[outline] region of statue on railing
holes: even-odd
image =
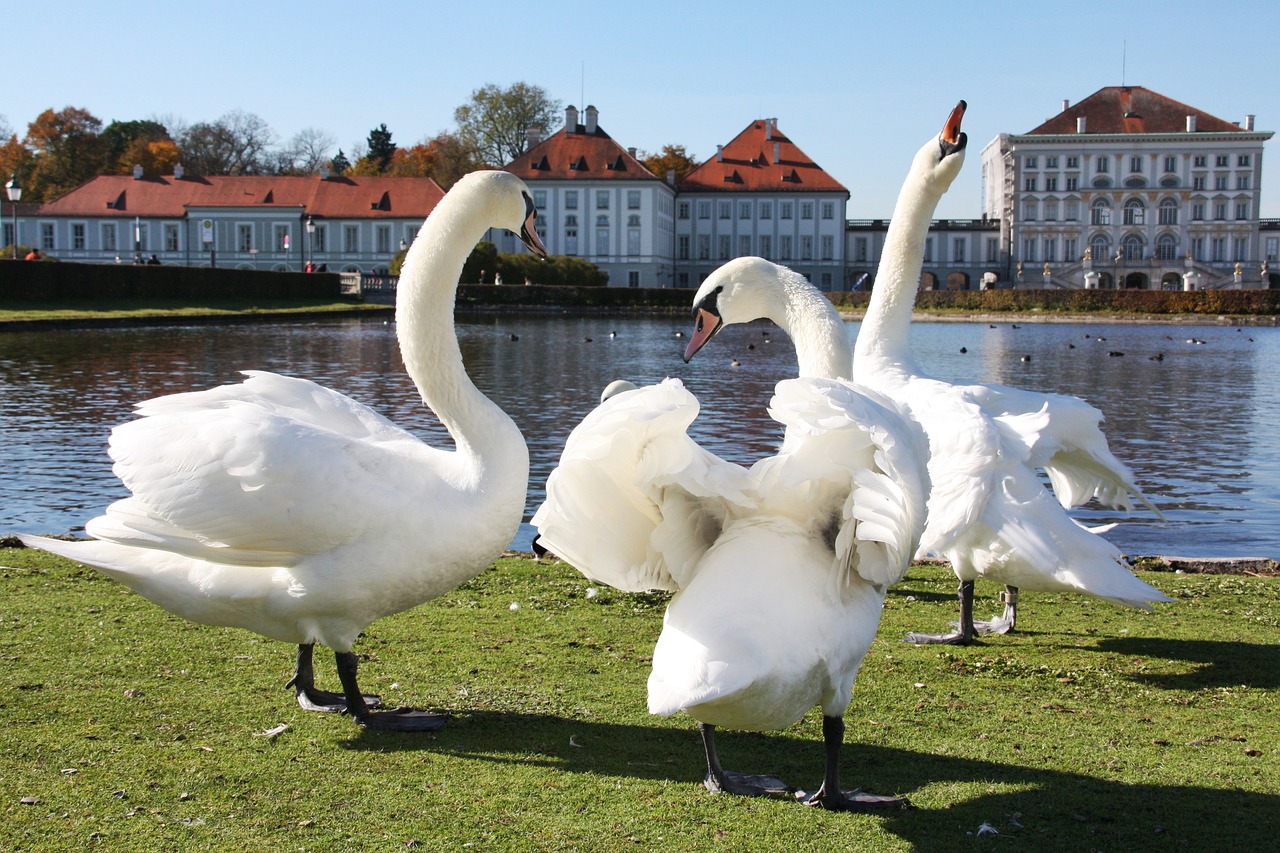
[[[1092,261],[1092,251],[1091,247],[1086,247],[1082,261]]]
[[[1050,263],[1046,262],[1043,267],[1043,276],[1047,277],[1051,276]]]

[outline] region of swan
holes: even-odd
[[[674,590],[653,655],[648,687],[648,711],[665,717],[684,710],[697,720],[706,755],[708,790],[745,795],[796,796],[808,804],[834,810],[861,810],[904,806],[906,799],[841,789],[839,761],[853,682],[878,626],[886,589],[904,575],[924,523],[924,472],[900,418],[876,395],[818,375],[849,370],[851,347],[838,316],[821,296],[785,302],[760,289],[757,307],[795,338],[805,377],[779,382],[768,411],[786,429],[781,450],[747,468],[727,462],[699,446],[686,434],[700,404],[678,379],[624,391],[607,398],[574,429],[547,484],[545,501],[532,518],[542,543],[589,578],[627,591]],[[821,707],[826,760],[822,787],[809,795],[774,777],[730,772],[721,766],[714,736],[717,727],[764,731],[790,726],[816,705]],[[719,270],[704,282],[702,306],[741,290]],[[689,346],[697,348],[711,335],[701,323]],[[810,334],[809,328],[840,327],[839,335]]]
[[[967,139],[959,128],[967,105],[962,100],[952,111],[940,136],[929,140],[916,155],[893,212],[873,290],[854,348],[853,378],[859,385],[878,390],[903,405],[910,419],[922,429],[928,440],[931,490],[919,555],[945,555],[959,578],[960,619],[956,633],[942,635],[910,634],[910,642],[968,643],[977,633],[1006,632],[1015,626],[1018,589],[1083,592],[1120,604],[1150,610],[1152,603],[1171,600],[1135,577],[1122,553],[1096,533],[1074,522],[1064,510],[1095,499],[1105,506],[1130,510],[1134,498],[1163,518],[1137,486],[1130,470],[1112,454],[1100,426],[1102,414],[1078,397],[1032,392],[995,384],[956,385],[928,377],[908,351],[908,333],[922,265],[926,237],[934,209],[962,167]],[[973,622],[973,582],[980,577],[1006,584],[1004,614],[988,623]],[[1053,496],[1038,482],[1037,469],[1047,472]]]
[[[359,691],[353,642],[367,624],[445,593],[481,573],[510,543],[521,520],[530,463],[526,445],[516,423],[474,386],[465,371],[452,322],[456,288],[466,256],[490,226],[509,228],[539,257],[547,255],[533,228],[535,208],[524,182],[509,173],[483,170],[462,178],[432,211],[408,252],[399,282],[396,311],[397,333],[405,366],[427,407],[437,415],[457,446],[452,450],[433,448],[353,399],[306,380],[253,370],[238,384],[156,398],[136,406],[140,418],[114,428],[109,441],[114,470],[132,493],[86,524],[91,540],[72,542],[23,535],[24,543],[93,566],[174,614],[200,623],[244,628],[299,647],[292,685],[299,703],[305,709],[345,712],[366,728],[407,731],[439,728],[444,717],[405,709],[373,713],[380,701]],[[334,650],[342,693],[317,690],[311,660],[316,642]]]

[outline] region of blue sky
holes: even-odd
[[[530,3],[384,2],[366,5],[331,0],[188,3],[165,7],[141,0],[63,0],[52,15],[47,4],[6,0],[2,17],[11,49],[0,63],[0,116],[19,134],[46,107],[83,106],[103,121],[175,116],[188,122],[211,121],[234,109],[256,113],[284,140],[306,126],[328,130],[348,153],[384,122],[401,146],[453,128],[452,112],[479,86],[524,81],[541,86],[562,103],[599,108],[601,126],[623,145],[651,151],[675,142],[703,160],[757,117],[777,116],[780,128],[851,191],[850,218],[888,217],[913,151],[938,130],[957,99],[967,99],[970,149],[964,171],[938,209],[940,217],[977,217],[981,211],[980,152],[999,132],[1026,132],[1060,110],[1062,100],[1079,101],[1106,85],[1141,85],[1233,122],[1255,113],[1258,129],[1280,131],[1280,78],[1273,43],[1280,26],[1280,5],[1272,0],[1162,3],[1082,0],[1057,6],[990,0],[982,3],[741,0],[736,2]],[[1280,218],[1280,164],[1274,139],[1264,153],[1262,216]]]

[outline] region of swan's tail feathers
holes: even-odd
[[[1134,498],[1161,521],[1166,521],[1164,515],[1138,487],[1130,470],[1122,463],[1108,452],[1109,460],[1081,449],[1061,451],[1053,455],[1045,465],[1045,471],[1049,478],[1056,498],[1064,508],[1079,506],[1096,499],[1103,506],[1132,512]]]

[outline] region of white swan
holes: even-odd
[[[715,744],[716,726],[769,731],[793,724],[815,705],[821,705],[827,758],[823,784],[813,795],[799,794],[807,803],[831,809],[862,809],[904,805],[905,799],[840,790],[839,758],[853,681],[877,629],[886,588],[903,576],[923,523],[924,475],[899,417],[877,401],[839,381],[799,378],[779,383],[769,413],[787,428],[781,452],[746,469],[722,460],[696,444],[685,432],[698,413],[698,403],[677,379],[664,383],[611,395],[574,430],[547,484],[547,498],[532,520],[546,546],[592,579],[626,590],[675,590],[655,649],[648,687],[649,712],[667,716],[684,709],[699,721],[707,757],[709,790],[751,795],[791,795],[795,790],[776,778],[732,773],[721,768]],[[843,330],[829,352],[810,347],[812,326],[843,325],[828,302],[802,296],[788,303],[776,298],[757,307],[794,335],[808,374],[849,364],[851,352]],[[744,292],[717,271],[702,287],[713,296]]]
[[[923,260],[925,240],[934,210],[962,166],[967,139],[959,128],[966,106],[962,100],[950,114],[941,134],[924,145],[916,155],[891,219],[871,299],[857,338],[852,369],[856,383],[880,391],[902,404],[928,437],[931,487],[928,519],[919,554],[946,556],[960,580],[960,622],[954,635],[909,635],[911,642],[969,643],[977,632],[1007,632],[1015,623],[1017,589],[1084,592],[1123,605],[1150,609],[1150,603],[1171,600],[1134,576],[1121,552],[1104,539],[1073,521],[1063,509],[1095,499],[1107,506],[1131,509],[1130,494],[1155,511],[1136,485],[1130,470],[1111,453],[1100,427],[1102,413],[1075,397],[1031,392],[999,385],[955,385],[927,377],[908,351],[908,332]],[[973,583],[980,577],[1007,584],[1005,614],[987,624],[972,619]],[[1047,471],[1058,502],[1039,482],[1036,469]]]
[[[358,689],[353,641],[370,622],[445,593],[483,571],[509,544],[521,520],[529,467],[527,447],[515,423],[473,385],[465,371],[453,326],[454,297],[463,262],[491,225],[516,231],[532,252],[546,256],[533,228],[534,206],[524,182],[507,172],[471,173],[456,184],[428,217],[407,256],[399,281],[396,320],[403,360],[426,405],[434,411],[457,444],[454,451],[432,448],[360,403],[307,380],[251,370],[243,383],[149,400],[136,407],[142,417],[113,429],[110,446],[115,472],[133,493],[87,524],[90,541],[72,542],[25,536],[23,542],[98,568],[164,608],[194,622],[245,628],[299,646],[293,686],[303,708],[347,712],[366,727],[401,730],[437,728],[442,717],[404,710],[372,713],[378,697],[364,697]],[[311,660],[315,642],[334,650],[343,693],[316,690]]]

